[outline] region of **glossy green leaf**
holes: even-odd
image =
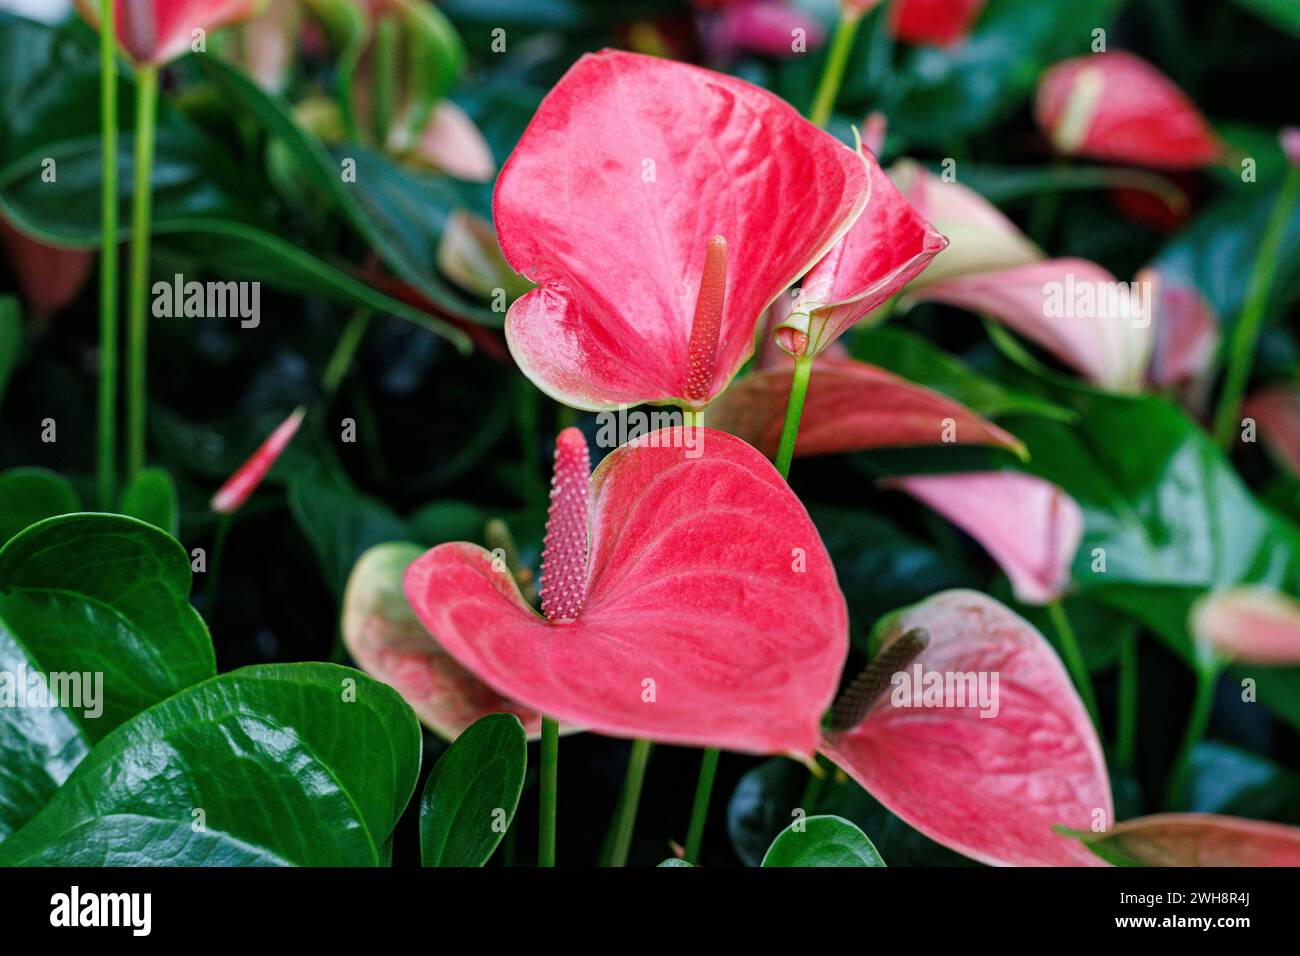
[[[1237,5],[1271,24],[1277,28],[1300,38],[1300,4],[1292,0],[1233,0]]]
[[[383,504],[344,484],[342,479],[321,474],[297,476],[290,484],[289,504],[297,524],[309,541],[321,564],[326,580],[334,592],[341,597],[348,576],[360,555],[374,545],[391,541],[409,539],[411,535],[406,523]]]
[[[0,548],[0,672],[24,677],[30,690],[34,674],[74,676],[59,707],[19,706],[0,707],[0,840],[40,809],[90,748],[134,714],[215,673],[214,652],[203,621],[189,603],[190,569],[187,555],[176,541],[153,526],[119,515],[73,514],[47,519],[26,529]],[[10,692],[22,693],[16,678]]]
[[[693,865],[680,858],[672,857],[665,860],[656,866],[659,868],[666,868],[683,867],[692,868]]]
[[[81,507],[79,496],[69,481],[55,472],[43,468],[19,467],[0,473],[0,546],[31,524],[49,517],[79,511]]]
[[[479,719],[462,733],[436,763],[426,783],[420,806],[420,834],[423,866],[482,866],[488,861],[511,824],[523,787],[527,757],[527,741],[523,726],[514,714],[493,714]]]
[[[121,513],[137,518],[163,530],[173,536],[179,535],[179,500],[175,483],[168,472],[163,468],[152,467],[141,470],[123,489],[119,503]]]
[[[919,334],[899,328],[879,326],[860,329],[852,338],[851,351],[855,357],[940,392],[987,417],[1007,415],[1034,415],[1068,421],[1075,417],[1073,412],[1054,403],[1026,394],[1019,393],[976,372],[960,360],[935,346]]]
[[[794,822],[778,835],[769,848],[761,863],[762,867],[884,867],[885,863],[870,840],[856,825],[840,817],[825,815],[808,817]]]
[[[414,715],[394,690],[352,669],[320,662],[249,667],[200,683],[139,714],[101,741],[48,803],[25,827],[0,846],[0,865],[375,865],[414,789],[420,761],[420,735]]]

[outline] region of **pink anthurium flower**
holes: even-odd
[[[1053,259],[1002,271],[963,277],[926,285],[913,293],[915,300],[933,300],[988,316],[1032,340],[1100,386],[1116,392],[1137,392],[1143,384],[1154,338],[1150,287],[1137,283],[1122,283],[1100,266],[1083,259]]]
[[[261,483],[296,433],[306,413],[305,407],[298,407],[273,431],[244,464],[240,466],[213,496],[210,502],[210,509],[219,514],[231,515],[241,507]]]
[[[1010,579],[1017,600],[1027,604],[1046,604],[1061,597],[1069,583],[1071,563],[1082,539],[1083,517],[1078,503],[1057,486],[1035,476],[1009,471],[922,475],[887,480],[884,484],[908,492],[966,532],[986,549]]]
[[[1242,408],[1243,416],[1254,420],[1260,436],[1279,465],[1290,471],[1293,475],[1300,476],[1300,386],[1288,385],[1277,385],[1262,389],[1249,396]]]
[[[49,245],[19,230],[0,217],[0,241],[6,252],[24,299],[34,314],[45,318],[63,309],[75,299],[84,285],[96,260],[96,251],[62,248]]]
[[[954,443],[993,445],[1021,452],[1023,448],[1017,438],[960,404],[932,390],[910,382],[873,365],[846,358],[827,358],[814,365],[794,453],[796,457],[843,453],[874,448]],[[770,457],[776,455],[790,387],[789,368],[775,367],[756,370],[739,379],[710,407],[710,424],[745,440]]]
[[[790,314],[775,330],[779,345],[792,355],[818,355],[846,331],[919,274],[949,243],[904,199],[870,153],[859,151],[870,171],[868,204],[849,231],[805,277]]]
[[[489,146],[479,129],[465,112],[452,101],[444,99],[436,105],[427,124],[418,135],[414,156],[436,169],[456,178],[472,182],[490,182],[496,172],[496,164]]]
[[[489,552],[467,543],[435,547],[412,564],[404,581],[408,600],[425,627],[452,656],[499,694],[541,713],[602,734],[751,752],[809,756],[817,746],[821,715],[832,700],[847,651],[847,612],[829,557],[804,508],[766,458],[736,438],[705,428],[672,428],[652,433],[609,454],[588,482],[586,443],[577,429],[566,429],[557,440],[555,476],[543,558],[541,617],[523,600],[510,574],[497,569]]]
[[[970,32],[974,22],[983,8],[985,0],[895,0],[890,12],[890,21],[894,35],[905,42],[943,46],[950,46],[964,39]]]
[[[839,242],[867,203],[869,174],[863,158],[808,122],[783,100],[740,80],[692,66],[623,52],[609,51],[582,57],[547,95],[497,180],[493,214],[504,254],[512,267],[540,286],[512,304],[506,318],[506,337],[519,367],[541,390],[567,405],[594,411],[647,402],[702,408],[721,392],[753,350],[755,325],[762,311]]]
[[[251,18],[260,12],[267,0],[116,0],[116,37],[119,44],[135,62],[159,65],[167,63],[190,51],[196,39],[195,31],[209,32],[224,26]],[[99,3],[94,0],[78,0],[78,6],[92,25],[99,23]]]
[[[1194,286],[1174,283],[1165,279],[1154,269],[1146,269],[1137,276],[1136,282],[1151,282],[1154,289],[1154,338],[1151,359],[1147,373],[1148,381],[1157,387],[1187,389],[1202,381],[1210,372],[1219,341],[1219,322],[1214,308]]]
[[[724,54],[728,51],[743,50],[774,57],[790,57],[800,55],[820,46],[824,38],[824,31],[818,21],[783,0],[737,0],[733,2],[716,5],[720,10],[715,26],[705,32],[711,47]]]
[[[1300,867],[1300,828],[1255,820],[1203,813],[1167,813],[1128,820],[1100,833],[1080,833],[1080,839],[1104,860],[1120,865],[1162,867]]]
[[[1273,666],[1300,665],[1300,601],[1271,588],[1251,585],[1234,588],[1209,594],[1196,603],[1192,611],[1190,629],[1196,642],[1226,660]]]
[[[1085,846],[1054,828],[1085,830],[1113,822],[1112,797],[1100,742],[1078,694],[1050,644],[1028,622],[985,594],[959,589],[941,593],[890,616],[876,632],[882,640],[871,666],[838,700],[821,750],[893,813],[930,838],[985,864],[1006,866],[1103,865]]]
[[[1168,169],[1190,169],[1214,164],[1223,156],[1223,146],[1193,102],[1150,62],[1124,50],[1075,57],[1053,66],[1040,80],[1035,105],[1036,120],[1059,153]]]
[[[474,721],[493,712],[510,712],[518,716],[530,738],[540,736],[540,716],[496,694],[450,656],[426,630],[408,604],[401,586],[406,568],[423,553],[419,545],[397,542],[374,546],[359,558],[348,580],[343,601],[341,634],[350,655],[365,671],[395,688],[414,710],[421,721],[445,740],[454,740]]]

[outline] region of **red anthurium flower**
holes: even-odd
[[[1242,414],[1256,422],[1258,431],[1269,451],[1280,466],[1300,477],[1300,387],[1287,385],[1266,387],[1252,394],[1243,405]]]
[[[543,618],[525,603],[509,573],[494,569],[491,554],[466,542],[441,545],[424,554],[408,570],[404,584],[408,600],[425,627],[452,656],[497,692],[537,712],[604,734],[759,753],[811,754],[817,744],[821,716],[832,699],[847,651],[847,612],[830,560],[804,508],[769,462],[739,439],[710,429],[674,428],[652,433],[609,454],[587,483],[585,441],[575,428],[559,437],[541,581]]]
[[[1102,858],[1117,865],[1171,867],[1300,867],[1300,828],[1255,820],[1203,813],[1170,813],[1143,817],[1123,822],[1104,832],[1081,834],[1080,839]]]
[[[1098,264],[1082,259],[1053,259],[998,272],[965,276],[923,286],[914,293],[915,299],[938,301],[973,312],[986,314],[1035,342],[1101,386],[1116,392],[1135,392],[1141,388],[1151,352],[1153,333],[1151,294],[1146,286],[1119,282]]]
[[[1058,151],[1067,154],[1168,169],[1196,168],[1212,164],[1222,158],[1223,146],[1193,102],[1150,62],[1123,50],[1071,58],[1049,69],[1040,80],[1035,106],[1035,119]]]
[[[1017,600],[1027,604],[1044,604],[1059,598],[1069,584],[1071,563],[1082,538],[1083,518],[1079,505],[1056,485],[1034,476],[1008,471],[914,476],[889,480],[884,484],[906,491],[957,525],[985,548],[1010,579]]]
[[[740,80],[684,64],[615,51],[582,57],[549,93],[498,177],[493,211],[503,252],[513,268],[540,286],[512,304],[506,319],[507,341],[520,368],[542,391],[571,406],[593,410],[647,402],[703,407],[724,389],[754,348],[754,326],[765,307],[828,252],[850,227],[866,203],[868,171],[861,157],[812,125],[781,99]]]
[[[97,257],[94,251],[54,247],[27,235],[0,218],[0,243],[4,247],[25,300],[35,315],[48,316],[63,309],[75,299],[84,285]]]
[[[951,443],[995,445],[1021,451],[1023,445],[1013,436],[962,405],[930,389],[912,383],[878,367],[851,359],[826,357],[814,365],[795,448],[796,457],[842,453],[876,448]],[[739,379],[710,407],[710,424],[746,440],[770,457],[776,455],[790,388],[790,369],[775,367],[754,371]]]
[[[1212,370],[1213,359],[1219,345],[1219,322],[1214,308],[1194,286],[1169,282],[1154,269],[1146,269],[1136,277],[1138,282],[1152,282],[1154,290],[1154,343],[1147,377],[1150,383],[1158,387],[1185,389],[1205,379]]]
[[[894,34],[898,39],[911,43],[949,46],[962,40],[969,34],[975,20],[984,6],[985,0],[895,0],[890,12],[890,20]]]
[[[116,0],[116,40],[136,63],[165,64],[190,51],[195,30],[210,31],[255,16],[263,7],[265,0]],[[78,0],[78,6],[90,22],[97,25],[99,4],[93,0]]]
[[[453,740],[479,717],[498,712],[512,712],[520,719],[530,737],[540,736],[540,716],[498,695],[448,655],[423,626],[406,601],[402,588],[404,571],[423,551],[418,545],[398,542],[374,546],[359,558],[349,578],[344,597],[341,626],[343,641],[354,660],[368,673],[395,688],[412,707],[422,722],[444,739]]]
[[[822,751],[897,816],[927,836],[974,859],[992,865],[1101,865],[1101,861],[1076,840],[1055,831],[1056,826],[1080,830],[1113,823],[1112,798],[1101,746],[1083,704],[1050,644],[1026,621],[982,592],[946,591],[891,616],[878,631],[881,646],[872,665],[837,704],[831,720],[842,728],[827,732]]]
[[[1224,659],[1256,664],[1281,666],[1300,664],[1300,602],[1276,590],[1261,586],[1243,586],[1207,595],[1196,603],[1191,616],[1191,631],[1197,643]]]
[[[306,413],[305,407],[298,407],[278,426],[239,469],[223,484],[210,501],[211,510],[220,514],[232,514],[240,508],[260,484],[296,433]]]
[[[778,344],[793,355],[819,354],[851,327],[918,275],[948,243],[901,195],[870,154],[860,151],[870,171],[870,190],[867,206],[848,232],[805,277],[791,313],[776,330]]]

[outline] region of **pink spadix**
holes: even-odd
[[[543,613],[551,621],[571,621],[581,613],[586,598],[586,568],[590,488],[590,458],[585,438],[578,428],[570,427],[560,433],[556,442],[549,508],[542,559],[541,600]]]
[[[301,406],[277,427],[249,458],[221,487],[210,500],[210,509],[219,514],[232,514],[240,508],[261,483],[296,433],[306,413],[306,408]]]
[[[716,235],[710,239],[690,333],[684,391],[684,397],[695,402],[706,402],[709,397],[725,302],[727,266],[727,244],[724,236]]]

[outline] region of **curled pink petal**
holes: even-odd
[[[343,600],[341,635],[349,653],[363,670],[398,690],[423,723],[445,740],[455,740],[471,723],[490,713],[507,712],[517,714],[531,738],[540,736],[540,716],[496,694],[452,658],[425,629],[407,603],[401,584],[406,569],[424,550],[415,544],[389,543],[370,548],[358,560],[349,577]]]
[[[260,484],[296,433],[306,413],[305,407],[299,407],[290,414],[220,488],[213,496],[210,502],[210,509],[219,514],[232,514],[240,508]]]
[[[39,315],[50,315],[63,309],[75,299],[84,285],[96,260],[96,253],[92,251],[55,247],[27,235],[0,218],[0,242],[6,251],[24,298],[33,312]]]
[[[1272,666],[1300,665],[1300,601],[1273,589],[1261,586],[1243,586],[1209,594],[1194,605],[1191,620],[1191,631],[1198,644],[1229,660]]]
[[[928,264],[948,243],[902,196],[870,154],[860,151],[870,171],[870,190],[867,205],[850,230],[806,276],[790,315],[776,331],[778,343],[789,352],[791,336],[804,336],[807,353],[816,356],[925,269]]]
[[[1209,373],[1219,342],[1219,326],[1217,314],[1206,298],[1193,285],[1176,285],[1163,279],[1155,270],[1146,270],[1137,277],[1138,282],[1151,281],[1155,290],[1154,303],[1154,343],[1147,377],[1152,384],[1161,387],[1180,387],[1196,382]]]
[[[1204,813],[1171,813],[1142,817],[1120,823],[1104,833],[1082,835],[1082,840],[1103,858],[1120,865],[1162,867],[1300,867],[1300,828],[1248,819]]]
[[[548,94],[498,177],[493,210],[502,249],[511,266],[540,285],[513,303],[506,317],[506,337],[520,369],[543,391],[569,406],[595,410],[652,401],[701,406],[722,391],[753,351],[755,326],[764,309],[837,242],[864,207],[868,174],[862,159],[772,94],[737,79],[688,65],[614,50],[581,58]],[[726,301],[706,401],[685,398],[690,332],[711,239],[721,235],[727,243]]]
[[[796,457],[843,453],[877,448],[955,443],[990,445],[1020,451],[1022,446],[1015,437],[948,397],[871,365],[850,359],[822,360],[814,366],[795,448]],[[711,405],[708,418],[712,426],[739,436],[770,457],[776,455],[790,388],[790,368],[776,367],[752,372],[736,382]]]
[[[1265,388],[1253,393],[1243,404],[1242,415],[1255,421],[1259,434],[1269,451],[1279,464],[1296,476],[1300,476],[1300,386],[1280,385]]]
[[[1148,365],[1153,338],[1153,288],[1138,282],[1121,282],[1100,266],[1082,259],[1055,259],[994,273],[964,276],[925,286],[914,293],[916,299],[933,300],[988,316],[1032,340],[1100,386],[1119,393],[1139,391]]]
[[[458,106],[449,100],[442,100],[435,108],[428,123],[419,135],[416,152],[423,161],[453,177],[472,182],[490,182],[496,172],[496,164],[486,140],[468,115]]]
[[[491,554],[465,542],[437,546],[412,564],[404,579],[407,598],[426,628],[451,655],[495,691],[533,710],[608,735],[760,753],[810,755],[816,748],[822,714],[831,702],[848,649],[847,612],[829,557],[805,509],[769,462],[741,440],[708,428],[672,428],[651,433],[610,453],[592,475],[591,538],[584,605],[574,621],[549,622],[525,604],[509,572],[494,568]]]
[[[1113,808],[1107,771],[1098,737],[1065,670],[1049,644],[1028,622],[983,593],[960,590],[944,592],[886,618],[881,646],[918,627],[928,632],[928,646],[908,665],[894,675],[890,687],[856,728],[826,734],[822,751],[897,816],[933,840],[981,862],[1001,866],[1103,865],[1076,840],[1055,831],[1056,826],[1084,830],[1113,823]],[[937,678],[950,691],[936,694],[925,691]]]
[[[983,8],[985,0],[893,0],[891,11],[891,21],[893,32],[898,39],[911,43],[950,46],[961,41],[970,33],[974,22]]]
[[[1040,478],[1016,472],[1001,471],[915,476],[888,480],[885,485],[906,491],[948,519],[980,543],[1010,579],[1017,600],[1027,604],[1044,604],[1060,598],[1069,584],[1071,563],[1082,539],[1084,517],[1078,504],[1057,486]]]
[[[1035,106],[1036,121],[1059,152],[1166,169],[1189,169],[1210,165],[1220,160],[1224,148],[1194,103],[1151,63],[1127,51],[1113,51],[1068,59],[1047,71],[1040,80]]]

